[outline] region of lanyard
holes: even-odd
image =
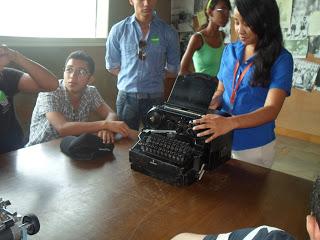
[[[240,65],[238,60],[234,69],[234,77],[232,87],[232,93],[230,98],[230,102],[232,106],[233,105],[235,100],[236,93],[239,88],[240,85],[245,75],[250,68],[253,64],[253,62],[250,63],[244,70],[241,74],[237,81],[236,80],[236,75],[238,71]]]

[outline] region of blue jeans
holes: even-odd
[[[116,104],[118,118],[123,121],[132,129],[138,130],[141,122],[145,125],[145,118],[148,111],[154,106],[163,104],[164,98],[162,93],[151,94],[143,93],[127,93],[119,90],[117,97]]]

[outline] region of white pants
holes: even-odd
[[[271,168],[272,165],[274,160],[275,150],[275,144],[276,140],[273,141],[263,146],[255,148],[239,151],[232,151],[232,158],[235,159],[251,163],[257,165],[262,166],[267,168]]]

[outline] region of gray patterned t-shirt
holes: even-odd
[[[80,100],[80,104],[78,109],[73,109],[72,105],[62,79],[59,82],[59,87],[55,91],[51,92],[43,92],[39,93],[35,107],[33,111],[31,122],[30,131],[29,141],[26,146],[34,145],[40,143],[49,141],[60,137],[56,129],[51,125],[46,117],[46,113],[51,112],[59,112],[63,114],[67,121],[72,121],[85,122],[89,119],[90,113],[98,109],[104,101],[97,89],[93,86],[87,86]]]

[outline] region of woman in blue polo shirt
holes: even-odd
[[[204,130],[197,136],[209,136],[205,141],[209,142],[221,135],[234,130],[232,156],[233,158],[268,167],[272,165],[274,153],[275,135],[274,131],[276,119],[281,109],[285,99],[290,93],[292,83],[293,63],[292,55],[283,47],[283,41],[279,18],[279,10],[275,0],[235,0],[236,7],[234,11],[234,21],[236,33],[238,34],[239,40],[226,46],[222,57],[220,69],[217,76],[219,80],[219,86],[212,99],[211,108],[221,106],[223,111],[230,113],[232,116],[228,118],[211,114],[207,114],[200,119],[196,120],[194,130]]]

